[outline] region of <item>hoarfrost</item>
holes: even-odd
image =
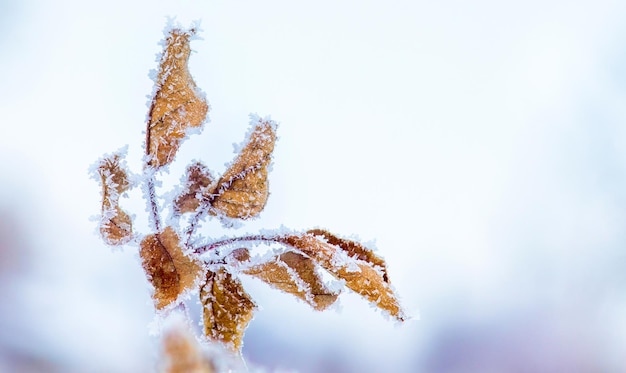
[[[146,211],[151,229],[156,232],[158,227],[157,221],[155,219],[155,215],[153,212],[153,204],[156,205],[157,213],[161,213],[161,209],[158,205],[157,198],[155,190],[150,188],[150,182],[154,182],[155,178],[154,177],[157,171],[155,168],[149,167],[144,167],[144,176],[143,181],[140,186],[144,196],[144,200],[146,201]]]
[[[220,222],[224,228],[234,229],[236,230],[240,228],[244,225],[244,222],[240,219],[235,218],[231,218],[227,216],[220,212],[217,212]]]
[[[250,141],[251,136],[254,132],[258,124],[263,123],[268,123],[271,127],[274,133],[277,134],[278,123],[272,120],[270,116],[262,117],[255,113],[251,113],[249,116],[249,125],[243,140],[242,142],[232,144],[234,153],[239,154],[243,149]],[[229,169],[233,162],[226,162],[225,165],[226,169]]]
[[[111,153],[106,153],[95,162],[91,164],[88,168],[88,173],[91,179],[93,179],[98,182],[100,182],[100,178],[99,169],[103,162],[107,159],[111,159],[117,157],[121,168],[127,171],[128,167],[125,158],[128,153],[128,144]]]

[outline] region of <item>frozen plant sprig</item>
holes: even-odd
[[[119,200],[133,187],[124,161],[125,151],[106,156],[95,166],[102,185],[102,214],[99,231],[105,243],[115,246],[138,243],[143,268],[154,289],[152,296],[156,309],[166,313],[183,305],[185,297],[194,291],[198,293],[203,309],[204,335],[235,352],[240,352],[244,332],[257,306],[244,289],[238,276],[245,274],[259,279],[284,292],[294,295],[317,310],[324,310],[336,301],[341,290],[330,287],[324,282],[320,270],[326,271],[350,289],[401,322],[406,319],[389,281],[385,261],[359,242],[342,238],[322,229],[297,232],[284,230],[264,231],[256,235],[234,237],[197,242],[192,239],[201,221],[215,217],[227,221],[243,221],[258,216],[265,206],[269,195],[268,172],[276,139],[276,122],[251,115],[251,130],[234,160],[222,175],[216,178],[207,166],[197,160],[188,166],[181,192],[170,201],[173,218],[165,220],[156,193],[157,178],[161,170],[173,161],[180,146],[190,131],[199,132],[209,111],[209,105],[190,75],[187,64],[191,49],[188,43],[197,30],[174,27],[167,30],[147,119],[144,163],[142,179],[152,231],[148,234],[135,233],[131,216],[119,207]],[[263,244],[273,248],[273,252],[256,259],[251,258],[250,249]],[[184,214],[190,214],[189,219],[180,219]]]

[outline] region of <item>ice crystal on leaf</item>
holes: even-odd
[[[203,195],[209,196],[211,194],[209,188],[213,183],[213,178],[209,169],[200,162],[196,162],[188,167],[186,177],[185,188],[182,194],[177,197],[174,203],[174,209],[177,214],[192,212],[196,211],[201,204]]]
[[[245,220],[258,215],[264,208],[269,195],[268,168],[272,158],[272,153],[276,139],[276,125],[273,121],[254,118],[251,123],[254,129],[247,142],[240,152],[235,160],[215,184],[209,169],[199,162],[189,166],[187,170],[187,180],[182,194],[176,198],[174,205],[176,213],[194,212],[200,207],[206,209],[209,214],[222,216],[228,218]]]
[[[140,253],[143,267],[155,290],[153,297],[157,308],[161,309],[173,303],[183,292],[192,288],[202,272],[203,268],[199,260],[188,256],[183,252],[178,235],[170,226],[162,232],[146,236],[140,243]]]
[[[306,302],[315,309],[320,311],[325,309],[336,301],[338,294],[334,293],[325,285],[316,269],[316,264],[312,259],[294,251],[288,251],[276,256],[273,260],[256,265],[243,271],[245,273],[251,275],[260,279],[274,287],[287,293],[292,294]]]
[[[268,177],[268,168],[276,139],[276,126],[274,122],[259,119],[246,145],[240,152],[237,158],[220,179],[216,186],[215,191],[208,199],[212,207],[216,210],[230,218],[247,219],[258,215],[265,206],[269,193],[267,175]]]
[[[325,240],[323,236],[308,232],[298,235],[279,236],[275,240],[294,248],[309,256],[334,276],[345,281],[346,286],[402,322],[406,317],[401,309],[397,298],[393,292],[385,272],[368,261],[357,258],[345,258],[342,254],[346,247],[351,248],[360,246],[357,243],[340,239],[336,245]]]
[[[156,83],[156,93],[152,100],[150,110],[148,115],[149,119],[146,134],[146,140],[147,154],[150,158],[148,164],[157,168],[172,162],[182,140],[185,136],[188,128],[199,127],[204,121],[209,109],[208,105],[204,97],[200,93],[188,70],[188,61],[191,50],[189,45],[190,37],[195,34],[195,29],[184,31],[175,28],[170,31],[165,43],[165,49],[162,55]]]
[[[210,107],[190,76],[187,66],[190,50],[190,39],[196,31],[173,27],[167,32],[146,124],[146,136],[144,165],[141,179],[152,231],[142,234],[133,231],[131,216],[119,207],[119,198],[131,187],[122,152],[104,158],[95,166],[103,189],[100,229],[103,240],[110,245],[138,244],[143,269],[153,289],[153,302],[161,315],[182,307],[190,294],[198,294],[203,310],[204,335],[235,352],[241,351],[244,332],[256,309],[255,303],[246,292],[238,276],[245,275],[258,279],[281,291],[293,295],[317,310],[324,310],[336,301],[342,290],[325,283],[322,271],[335,277],[344,287],[353,291],[401,322],[406,319],[389,280],[386,263],[369,248],[359,242],[342,238],[323,229],[295,232],[284,229],[265,230],[255,235],[222,238],[217,240],[201,239],[197,232],[202,220],[216,218],[229,223],[241,222],[258,216],[267,203],[269,192],[268,174],[276,139],[277,124],[270,119],[251,116],[250,130],[233,161],[218,179],[203,162],[195,161],[188,166],[180,188],[160,206],[156,188],[161,168],[172,162],[181,143],[191,128],[200,128]],[[191,371],[206,372],[212,371],[196,353],[188,337],[170,332],[164,336],[164,355],[184,356],[180,362],[172,358],[167,372]],[[259,247],[272,248],[264,255],[251,257],[250,250]],[[171,207],[172,215],[165,221],[165,207]]]
[[[200,299],[203,306],[204,331],[207,336],[224,343],[230,348],[237,350],[241,347],[244,332],[247,325],[251,320],[256,306],[250,297],[245,291],[241,282],[222,267],[215,272],[208,269],[205,282],[200,289]]]
[[[122,245],[128,242],[132,237],[132,222],[130,216],[119,207],[119,197],[130,188],[127,172],[121,163],[121,159],[122,155],[118,153],[102,159],[97,168],[97,171],[100,176],[103,190],[102,197],[102,203],[100,227],[100,232],[103,239],[108,245]]]

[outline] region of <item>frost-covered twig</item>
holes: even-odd
[[[323,310],[335,302],[339,294],[325,283],[319,271],[324,271],[338,279],[344,285],[400,321],[406,319],[389,281],[385,262],[369,248],[355,241],[342,238],[322,229],[297,232],[281,230],[221,239],[196,246],[192,245],[192,238],[204,219],[218,218],[225,222],[244,221],[257,217],[266,205],[269,194],[268,173],[276,140],[277,124],[270,119],[251,115],[249,131],[235,158],[220,178],[214,178],[209,168],[201,162],[191,163],[175,198],[159,206],[156,189],[160,172],[175,159],[178,149],[188,135],[201,129],[209,109],[207,101],[192,79],[187,67],[190,50],[189,43],[196,28],[186,31],[178,27],[172,27],[167,30],[146,126],[145,159],[142,177],[152,232],[138,234],[132,224],[131,216],[119,207],[119,200],[132,187],[123,160],[126,152],[119,152],[101,159],[96,168],[103,187],[102,215],[100,232],[105,242],[110,245],[139,244],[143,269],[154,289],[152,297],[157,311],[183,310],[186,315],[185,300],[193,293],[198,293],[203,309],[203,331],[206,336],[234,352],[240,352],[244,331],[257,307],[238,278],[243,273],[259,279],[284,292],[294,295],[317,310]],[[168,351],[192,351],[184,338],[168,334],[165,340]],[[252,258],[249,252],[260,243],[272,244],[274,250],[268,250],[267,254]],[[203,360],[196,355],[189,364],[198,364],[208,369]],[[164,206],[172,206],[172,219],[165,219]],[[237,249],[221,252],[215,248],[237,245]],[[180,219],[184,214],[192,214],[190,219]]]

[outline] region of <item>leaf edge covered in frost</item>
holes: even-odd
[[[213,213],[231,218],[246,220],[258,216],[265,206],[269,195],[268,175],[272,159],[272,155],[277,137],[276,133],[277,125],[273,120],[252,116],[250,122],[252,129],[238,155],[229,166],[217,183],[211,194],[206,197]]]
[[[102,238],[105,243],[112,246],[117,246],[126,244],[132,239],[133,233],[131,216],[119,207],[119,200],[122,194],[127,191],[132,187],[124,161],[126,149],[122,149],[121,151],[104,157],[99,161],[95,170],[100,179],[102,190],[102,196],[101,217],[99,227],[99,231]]]
[[[384,260],[373,252],[373,251],[357,241],[342,238],[326,230],[318,228],[307,230],[306,233],[321,238],[330,244],[341,248],[349,257],[369,263],[382,272],[383,279],[385,282],[389,282],[386,264]]]
[[[341,247],[331,244],[318,236],[308,233],[277,236],[276,241],[296,249],[312,258],[327,271],[335,277],[345,281],[345,286],[357,293],[399,321],[405,321],[407,317],[402,309],[390,283],[385,278],[383,272],[371,263],[348,256]]]
[[[324,310],[334,303],[338,299],[339,293],[332,292],[325,284],[317,271],[315,262],[310,258],[295,251],[289,250],[266,261],[245,269],[241,272],[259,279],[273,287],[283,292],[293,295],[302,300],[318,311]]]
[[[174,229],[168,226],[163,232],[146,236],[140,243],[140,253],[143,268],[154,289],[153,298],[156,308],[160,310],[165,308],[178,300],[180,296],[188,290],[195,288],[204,269],[200,262],[191,258],[184,253],[178,236]]]
[[[210,338],[221,342],[233,351],[240,351],[243,343],[243,337],[246,327],[252,319],[257,306],[245,290],[241,282],[223,267],[214,270],[207,270],[204,283],[200,286],[200,300],[203,307],[203,322],[205,335]]]
[[[145,145],[148,165],[152,167],[159,168],[172,162],[181,142],[185,139],[190,128],[200,128],[205,121],[210,108],[203,94],[196,85],[188,70],[188,61],[191,50],[189,43],[191,38],[197,31],[193,28],[186,31],[178,27],[168,29],[166,38],[163,43],[164,47],[159,64],[159,70],[155,78],[155,87],[147,118],[146,139]]]
[[[184,185],[183,190],[176,198],[173,205],[174,212],[179,215],[183,213],[196,212],[201,205],[203,200],[203,195],[207,195],[210,194],[210,189],[214,182],[214,178],[210,170],[202,162],[196,161],[189,165],[186,170]]]

